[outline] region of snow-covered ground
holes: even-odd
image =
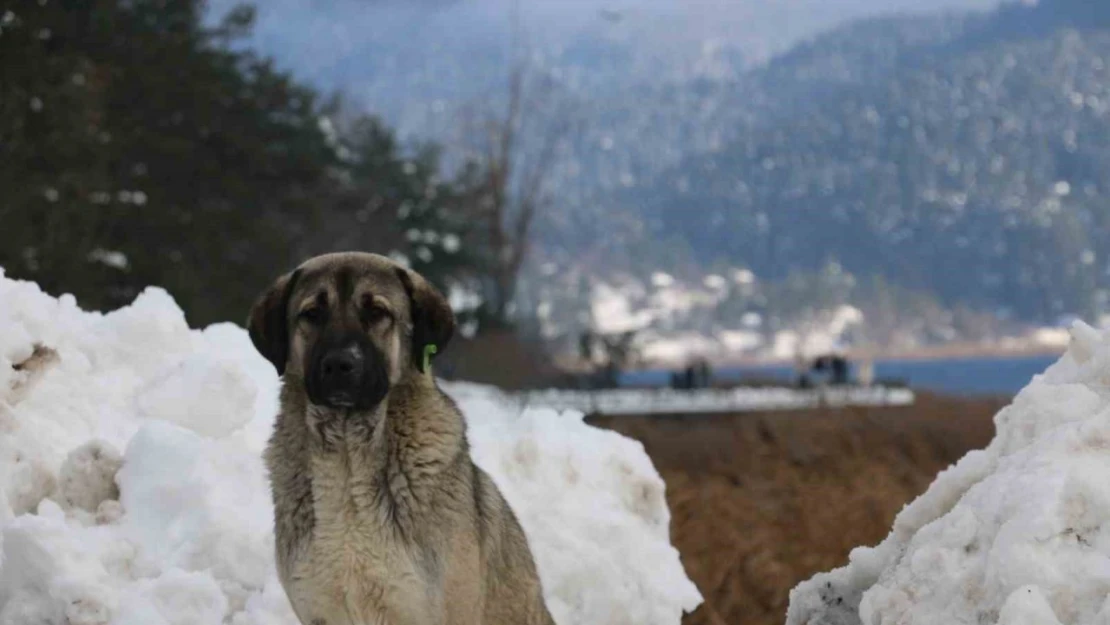
[[[854,549],[847,567],[815,576],[792,591],[787,625],[945,625],[958,623],[1002,625],[1110,624],[1110,334],[1076,322],[1068,352],[1041,376],[1037,376],[995,419],[996,436],[987,448],[969,453],[953,467],[942,473],[925,493],[901,511],[888,538],[876,547]]]
[[[49,298],[33,284],[5,279],[0,271],[0,623],[7,625],[295,625],[296,621],[275,575],[270,493],[260,456],[276,411],[277,380],[271,367],[255,353],[244,330],[229,323],[193,331],[168,293],[149,288],[129,307],[104,315],[80,311],[71,297]],[[675,625],[702,600],[670,543],[664,484],[639,443],[583,424],[581,414],[533,407],[522,409],[492,389],[455,384],[444,386],[460,403],[469,421],[475,461],[490,472],[519,516],[534,550],[553,614],[560,624]]]
[[[724,390],[677,391],[666,389],[628,389],[593,391],[576,391],[552,390],[518,393],[513,396],[525,406],[550,406],[560,409],[608,415],[697,414],[713,414],[759,411],[795,410],[823,406],[839,407],[850,406],[901,406],[913,404],[915,397],[912,390],[901,388],[869,387],[829,387],[824,389],[806,390],[783,388],[743,388]]]

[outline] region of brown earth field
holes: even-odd
[[[706,599],[701,609],[683,620],[684,625],[783,625],[790,589],[814,574],[844,565],[852,547],[876,544],[885,538],[899,509],[926,490],[937,474],[971,450],[987,446],[994,433],[993,416],[1009,401],[1005,399],[954,399],[919,393],[915,406],[903,407],[854,408],[706,416],[640,417],[590,417],[591,424],[611,429],[641,441],[667,484],[667,498],[672,514],[671,535],[687,571]]]

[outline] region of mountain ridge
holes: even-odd
[[[609,21],[582,13],[575,22],[538,30],[530,48],[531,70],[551,79],[557,96],[572,104],[582,123],[553,174],[558,203],[542,220],[527,282],[539,285],[525,297],[525,308],[561,301],[580,310],[559,324],[565,333],[590,323],[588,289],[575,281],[552,286],[551,270],[613,284],[631,278],[645,285],[660,271],[697,286],[705,275],[748,270],[769,285],[837,265],[860,282],[883,280],[930,301],[929,310],[971,310],[1000,328],[1012,323],[1052,324],[1070,313],[1096,318],[1110,309],[1110,295],[1104,287],[1110,248],[1109,190],[1100,178],[1110,164],[1110,136],[1106,133],[1110,46],[1101,9],[1089,15],[1082,1],[1046,0],[1037,5],[972,3],[945,12],[869,17],[832,28],[815,28],[768,56],[739,36],[721,38],[711,29],[675,54],[645,34],[666,32],[625,10]],[[324,84],[343,87],[409,134],[454,141],[453,113],[476,104],[493,105],[505,72],[504,26],[494,4],[460,3],[438,11],[438,23],[407,12],[411,32],[354,15],[350,27],[332,37],[351,50],[385,50],[385,57],[331,54],[339,70],[321,73]],[[310,33],[328,33],[345,2],[326,2]],[[282,32],[262,23],[263,50],[277,48]],[[394,47],[400,32],[427,38],[403,49]],[[907,327],[946,326],[915,321],[919,311],[903,310]],[[708,334],[705,320],[689,319],[686,326]],[[477,52],[458,62],[451,54],[468,48]],[[777,310],[766,316],[786,319],[800,312]],[[362,40],[357,27],[374,30]],[[817,305],[792,298],[793,306]]]

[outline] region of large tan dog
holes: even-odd
[[[441,352],[454,333],[455,319],[444,297],[418,275],[379,255],[345,252],[313,258],[279,280],[253,307],[248,324],[253,344],[283,375],[280,412],[266,454],[275,505],[276,551],[280,579],[302,624],[312,625],[552,625],[530,550],[518,521],[489,476],[470,461],[465,422],[453,401],[439,390],[426,366],[430,345]]]

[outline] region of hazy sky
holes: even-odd
[[[659,82],[705,70],[719,76],[734,73],[784,51],[800,41],[850,20],[884,13],[987,9],[996,5],[998,0],[457,0],[260,0],[257,24],[250,45],[275,58],[279,66],[327,91],[339,90],[390,120],[400,131],[415,131],[426,126],[430,107],[471,100],[488,91],[492,81],[503,79],[513,4],[520,6],[525,37],[534,56],[557,60],[556,65],[595,85],[582,87],[594,96],[608,89],[622,90],[632,83]],[[221,15],[242,0],[210,0],[211,16]],[[608,64],[608,72],[600,70],[599,64]]]
[[[638,38],[650,45],[696,45],[707,40],[724,40],[743,49],[748,56],[759,60],[815,33],[852,19],[883,13],[938,11],[948,9],[982,9],[996,6],[999,0],[518,0],[530,38],[554,40],[602,34]],[[302,67],[314,61],[326,65],[364,48],[367,41],[388,41],[403,33],[407,38],[397,43],[455,47],[501,40],[508,27],[510,8],[517,0],[460,0],[441,9],[414,9],[411,1],[337,0],[267,0],[255,3],[260,8],[255,41],[269,53]],[[210,0],[216,14],[241,0]]]

